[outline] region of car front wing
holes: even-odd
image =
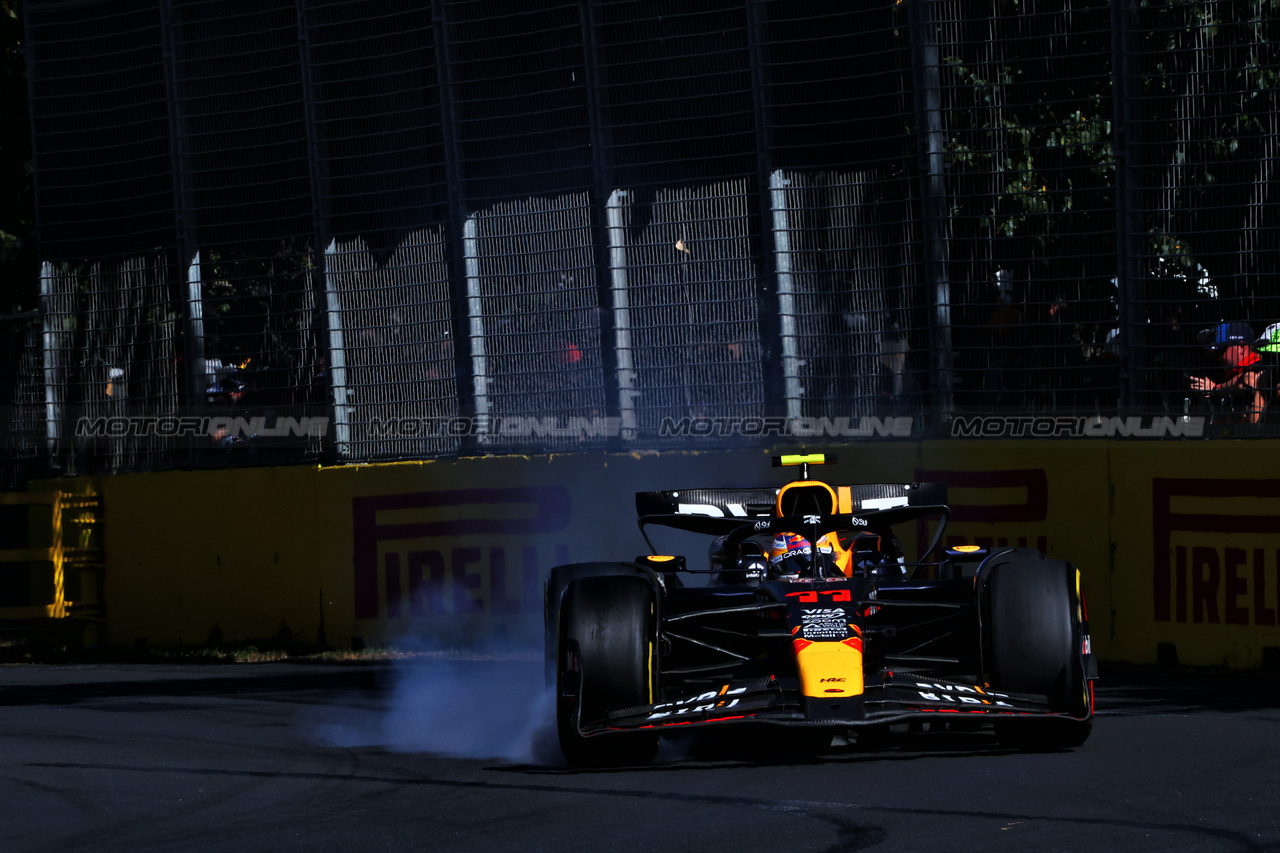
[[[1045,695],[999,693],[979,686],[915,673],[885,673],[880,682],[870,681],[859,696],[829,700],[801,696],[798,679],[772,676],[742,681],[729,681],[697,693],[664,702],[610,711],[607,720],[582,729],[583,736],[601,735],[612,732],[749,723],[802,726],[854,727],[935,718],[939,715],[965,715],[969,717],[1068,716],[1052,709]]]

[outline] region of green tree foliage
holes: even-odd
[[[1098,0],[956,0],[940,26],[951,218],[953,276],[961,302],[981,302],[993,267],[1013,268],[1041,299],[1062,295],[1107,309],[1115,266],[1114,221],[1116,152],[1114,146],[1110,2]],[[1275,287],[1276,254],[1264,236],[1278,226],[1274,191],[1280,79],[1280,0],[1208,2],[1201,0],[1132,0],[1135,11],[1138,127],[1132,128],[1147,238],[1143,271],[1154,278],[1148,297],[1193,301],[1213,293],[1245,303]],[[1212,289],[1194,290],[1206,269],[1216,282]]]
[[[987,323],[988,304],[995,298],[994,271],[1001,268],[1012,271],[1020,287],[1031,287],[1018,297],[1046,303],[1061,297],[1106,307],[1115,266],[1114,221],[1114,151],[1111,120],[1109,6],[1105,0],[1049,0],[1029,9],[1022,0],[948,4],[939,28],[948,177],[953,295],[977,313],[959,322]]]
[[[1213,279],[1212,292],[1237,305],[1235,317],[1229,308],[1218,308],[1218,318],[1261,320],[1274,312],[1257,301],[1276,292],[1277,256],[1268,234],[1280,226],[1276,211],[1275,174],[1280,75],[1280,2],[1276,0],[1241,0],[1237,2],[1189,2],[1185,0],[1141,0],[1139,11],[1141,34],[1141,98],[1144,120],[1141,153],[1150,248],[1186,281],[1196,281],[1201,265]],[[1171,291],[1152,295],[1185,298]]]

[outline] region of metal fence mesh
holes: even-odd
[[[28,478],[44,473],[46,440],[45,394],[39,317],[33,313],[0,318],[0,489],[17,490]]]
[[[329,325],[339,336],[343,363],[329,366],[335,393],[335,437],[340,455],[358,461],[449,454],[459,447],[459,437],[450,434],[448,423],[459,414],[444,238],[437,229],[414,232],[380,265],[360,239],[334,245],[326,255],[326,273],[336,304],[330,311]]]
[[[1037,412],[1114,412],[1117,405],[1117,354],[1107,339],[1118,326],[1115,278],[1114,159],[1108,67],[1111,53],[1110,4],[1107,0],[1038,0],[974,16],[974,3],[949,0],[936,6],[948,165],[946,193],[951,210],[948,220],[957,409],[972,411]]]
[[[104,0],[98,4],[35,0],[26,5],[47,332],[38,338],[52,402],[44,430],[15,453],[51,452],[61,470],[127,470],[169,464],[408,458],[441,454],[742,441],[741,420],[699,434],[670,426],[734,418],[910,418],[914,435],[946,434],[951,417],[974,414],[1203,417],[1209,434],[1271,435],[1279,348],[1257,340],[1280,316],[1276,190],[1279,9],[1269,0],[1187,3],[1170,0],[912,0],[832,6],[819,0],[430,0]],[[334,429],[302,440],[180,441],[140,435],[76,450],[75,407],[98,413],[161,409],[262,418],[323,413]]]
[[[775,229],[786,237],[786,261],[780,273],[780,291],[794,290],[794,308],[782,316],[795,318],[794,329],[783,326],[784,359],[794,349],[797,364],[796,413],[811,416],[885,417],[920,412],[928,388],[926,319],[921,309],[917,251],[911,209],[910,183],[878,180],[874,173],[776,173]]]
[[[69,474],[172,464],[180,448],[174,437],[125,423],[126,418],[167,416],[177,413],[182,372],[178,341],[179,308],[172,296],[168,259],[163,254],[76,265],[46,265],[43,277],[44,364],[45,380],[53,392],[48,396],[49,437],[57,439],[51,462],[55,469]]]
[[[760,337],[757,318],[756,274],[747,239],[747,186],[743,180],[685,189],[659,191],[645,212],[648,222],[641,224],[632,192],[620,196],[629,202],[620,210],[622,229],[616,229],[619,253],[624,255],[632,365],[635,371],[634,419],[641,434],[661,438],[662,419],[705,418],[758,415],[763,407]]]
[[[187,0],[159,4],[168,14],[168,48],[171,53],[173,142],[179,159],[181,206],[190,243],[202,246],[226,246],[269,239],[290,239],[310,234],[312,225],[308,135],[298,37],[298,16],[294,0]]]
[[[280,243],[238,244],[208,249],[199,257],[201,336],[204,370],[193,406],[209,417],[265,419],[246,435],[210,429],[209,443],[216,451],[202,454],[214,464],[233,454],[249,457],[245,461],[278,461],[319,453],[322,447],[314,439],[294,434],[268,435],[268,430],[278,426],[280,417],[302,417],[328,407],[329,389],[324,373],[325,361],[321,331],[324,327],[316,290],[317,258],[308,243],[285,241]]]
[[[138,0],[105,0],[99,3],[25,3],[31,113],[34,131],[40,252],[45,260],[70,261],[141,254],[173,243],[175,210],[169,115],[160,9],[157,4]]]
[[[585,193],[551,199],[537,198],[502,204],[478,213],[464,225],[464,248],[467,264],[467,301],[478,414],[491,419],[484,432],[485,441],[517,446],[522,437],[537,438],[540,443],[574,446],[606,437],[573,430],[570,419],[603,418],[605,411],[600,339],[600,318],[588,200]]]
[[[1150,410],[1206,415],[1235,430],[1275,416],[1275,350],[1264,344],[1261,351],[1223,347],[1210,352],[1196,336],[1226,323],[1242,324],[1230,330],[1249,345],[1280,317],[1280,254],[1276,250],[1280,217],[1276,184],[1280,66],[1280,17],[1274,4],[1251,0],[1237,3],[1157,4],[1135,8],[1130,47],[1132,68],[1128,88],[1138,117],[1133,165],[1144,239],[1134,247],[1140,280],[1134,290],[1135,359],[1144,376],[1137,403]],[[1190,387],[1197,374],[1224,385],[1220,391],[1199,394]],[[1257,357],[1269,370],[1250,380],[1244,362]],[[1232,382],[1232,372],[1244,372],[1246,381]]]

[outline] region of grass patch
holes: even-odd
[[[81,648],[30,641],[25,637],[7,637],[0,641],[0,664],[66,664],[97,663],[222,665],[270,663],[284,661],[300,663],[347,663],[424,660],[542,660],[541,651],[454,648],[434,649],[404,649],[391,646],[373,646],[361,648],[319,648],[294,642],[283,643],[273,640],[261,640],[213,645],[153,646],[141,641],[132,646],[98,646]]]

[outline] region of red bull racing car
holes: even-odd
[[[648,528],[661,526],[712,536],[709,564],[691,567],[684,556],[654,553],[623,563],[582,563],[555,567],[545,581],[545,612],[548,683],[554,691],[560,747],[574,764],[639,763],[653,758],[660,735],[696,730],[735,734],[788,733],[796,743],[829,744],[835,733],[875,741],[894,724],[922,721],[960,728],[992,727],[1002,743],[1020,748],[1069,748],[1082,744],[1091,732],[1095,669],[1078,569],[1032,549],[959,547],[938,552],[949,511],[943,484],[833,486],[809,477],[809,465],[835,461],[830,455],[774,457],[774,466],[798,466],[799,478],[778,488],[680,490],[637,493],[640,530],[652,549]],[[938,519],[932,542],[910,562],[893,527],[929,517]],[[709,583],[694,584],[692,576],[701,573]]]

